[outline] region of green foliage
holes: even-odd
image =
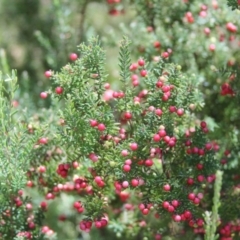
[[[239,9],[239,5],[240,5],[238,2],[240,1],[234,0],[227,0],[227,5],[233,9],[231,10]]]
[[[219,235],[217,235],[215,234],[217,229],[217,227],[219,224],[220,218],[219,220],[218,210],[221,204],[220,200],[220,196],[222,180],[222,174],[224,174],[220,171],[217,171],[216,176],[216,180],[214,186],[214,192],[213,205],[212,212],[205,212],[205,215],[204,215],[206,227],[205,226],[206,232],[204,238],[206,240],[213,240],[218,239]]]
[[[0,154],[1,164],[0,221],[5,224],[0,225],[2,239],[23,239],[25,232],[32,232],[32,239],[54,238],[63,239],[88,239],[88,234],[79,230],[79,222],[100,220],[109,217],[108,228],[93,229],[89,235],[94,239],[153,239],[155,234],[161,234],[163,239],[212,239],[217,236],[238,239],[239,189],[240,124],[239,117],[240,88],[239,57],[239,8],[237,0],[201,1],[134,0],[124,1],[87,0],[21,1],[15,2],[0,0],[0,46],[0,69],[2,73],[0,102],[1,144]],[[174,146],[170,146],[162,139],[156,142],[152,139],[159,129],[165,129],[169,137],[177,140]],[[182,204],[171,214],[161,206],[164,201],[170,202],[175,199]],[[163,87],[155,87],[158,80],[171,87],[171,97],[165,102]],[[177,223],[173,220],[175,216],[183,214],[186,209],[191,211],[193,218]],[[136,187],[131,186],[125,189],[121,186],[125,180],[130,183],[133,178],[146,182]],[[67,63],[70,54],[79,43],[79,59]],[[194,204],[187,198],[190,192],[203,197],[199,205]],[[81,215],[72,206],[75,201],[80,201],[85,210]],[[107,127],[103,132],[90,125],[92,119]],[[131,64],[140,59],[145,60],[144,66],[137,65],[137,69],[130,71]],[[184,110],[183,117],[169,111],[169,106]],[[137,206],[141,202],[150,212],[148,216],[143,215]],[[45,92],[53,98],[40,99],[39,94],[51,85],[51,89]],[[123,168],[127,159],[132,159],[131,171],[125,172]],[[16,87],[16,72],[11,72],[11,67],[18,68],[20,88]],[[34,215],[35,230],[31,230],[28,225],[30,215]],[[102,176],[104,187],[98,186],[94,176]],[[44,71],[51,69],[53,77],[44,80]],[[207,122],[208,130],[198,127],[203,118]],[[130,143],[138,143],[137,151],[130,151]],[[164,191],[162,186],[167,183],[171,185],[171,192]],[[48,207],[39,208],[44,195]],[[18,195],[18,190],[24,188],[27,180],[27,186],[23,196]],[[152,168],[145,165],[146,159],[154,161]],[[217,171],[215,186],[213,182],[216,169],[221,169],[223,176]],[[164,113],[158,117],[154,109],[161,109]],[[56,94],[56,87],[63,88],[63,94]],[[197,148],[204,151],[204,155],[193,153]],[[25,210],[28,203],[33,203],[33,210]],[[46,234],[40,234],[40,226],[45,226]],[[194,179],[194,184],[185,184],[188,178]],[[207,224],[201,226],[203,212]],[[206,177],[203,182],[197,180],[200,175]],[[205,148],[205,143],[212,145],[210,151]],[[127,157],[120,154],[124,150],[128,151]],[[141,76],[141,70],[146,70],[146,76]],[[133,79],[136,75],[139,81],[133,84]],[[160,214],[160,219],[153,217],[154,213]],[[23,203],[17,208],[17,200]],[[126,120],[125,113],[132,115]],[[61,175],[60,167],[65,169]],[[90,38],[97,34],[99,38]],[[47,220],[42,221],[44,214]],[[220,226],[217,218],[221,218]]]

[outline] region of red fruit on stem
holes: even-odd
[[[61,94],[63,93],[63,88],[61,87],[56,87],[55,89],[55,93],[60,95]]]
[[[69,56],[69,59],[72,61],[76,61],[78,57],[79,56],[75,53],[71,53]]]
[[[40,96],[42,99],[46,99],[48,95],[47,92],[42,92],[41,91]]]
[[[49,69],[47,72],[46,70],[44,74],[46,78],[50,78],[52,75],[52,73]]]

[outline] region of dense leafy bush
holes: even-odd
[[[240,230],[239,219],[240,202],[239,191],[239,130],[240,74],[239,1],[215,1],[210,2],[188,1],[150,1],[136,0],[123,2],[119,0],[97,1],[29,1],[29,6],[20,1],[10,6],[6,0],[1,0],[3,21],[0,25],[2,37],[0,41],[5,50],[1,50],[0,100],[1,108],[1,158],[0,229],[1,239],[90,239],[177,239],[238,239]],[[16,73],[9,71],[13,67],[18,67],[20,87],[16,84]],[[20,37],[9,46],[8,38],[11,33]],[[9,30],[3,37],[6,30],[5,21],[10,21]],[[74,48],[80,42],[77,52]]]

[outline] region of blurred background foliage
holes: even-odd
[[[132,57],[133,63],[141,56],[149,61],[153,61],[165,51],[170,52],[170,60],[180,65],[185,73],[196,75],[201,84],[201,91],[204,95],[205,106],[198,110],[199,119],[205,119],[212,130],[211,137],[218,140],[222,145],[219,157],[228,148],[232,149],[231,158],[235,161],[235,165],[239,163],[239,131],[240,127],[239,100],[240,81],[239,77],[240,53],[240,11],[231,9],[225,0],[214,1],[199,0],[185,1],[179,0],[175,1],[161,0],[124,0],[114,4],[109,4],[110,1],[99,0],[0,0],[0,53],[1,57],[0,68],[6,76],[10,72],[10,68],[17,69],[20,87],[16,96],[22,108],[27,107],[35,111],[44,107],[57,106],[49,99],[45,100],[39,99],[39,94],[49,88],[49,80],[44,76],[44,72],[49,69],[56,71],[69,62],[69,55],[77,50],[77,45],[93,36],[99,35],[106,53],[106,67],[109,73],[109,81],[114,89],[119,88],[118,61],[118,51],[120,41],[125,34],[131,39]],[[55,222],[56,216],[60,214],[71,215],[71,209],[66,207],[71,199],[62,196],[58,204],[53,203],[47,217],[52,220],[53,229],[59,231],[59,239],[77,239],[74,220],[68,225],[63,222]],[[235,87],[236,97],[220,95],[222,83],[231,82],[230,76],[235,73]],[[50,115],[54,119],[54,113],[49,110],[41,110],[33,119],[38,118],[42,121],[46,121]],[[230,22],[237,26],[237,31],[229,31],[225,25]],[[195,20],[190,23],[185,15],[190,12]],[[208,49],[214,44],[214,50]],[[205,33],[207,27],[210,33]],[[105,239],[98,235],[98,239]],[[161,46],[157,47],[157,41]]]

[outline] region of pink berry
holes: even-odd
[[[123,166],[123,171],[125,172],[129,172],[131,170],[131,166],[126,164]]]
[[[192,178],[188,178],[187,181],[188,186],[189,185],[193,185],[194,183],[194,179]]]
[[[40,143],[38,144],[43,144],[43,145],[48,143],[48,139],[43,137],[41,138],[40,138],[38,142]]]
[[[123,188],[127,188],[129,185],[128,181],[123,181],[122,186]]]
[[[169,57],[169,53],[167,52],[163,52],[162,55],[163,58],[168,58]]]
[[[159,80],[156,84],[157,89],[158,88],[162,88],[164,84],[163,81]]]
[[[197,175],[197,179],[199,182],[203,182],[205,178],[203,175],[199,175],[198,177]]]
[[[171,190],[171,186],[169,184],[165,184],[163,187],[164,190],[166,191],[170,191]]]
[[[154,48],[160,48],[161,47],[161,43],[159,41],[155,41],[153,45],[154,45]]]
[[[171,202],[172,204],[175,208],[179,206],[179,204],[180,204],[178,200],[174,200]]]
[[[63,92],[63,88],[61,87],[56,87],[55,90],[56,94],[62,94]]]
[[[188,196],[189,201],[190,200],[194,200],[196,196],[195,195],[194,193],[189,193]]]
[[[133,179],[131,180],[131,184],[133,187],[137,187],[139,185],[139,181],[137,179]]]
[[[163,112],[162,111],[161,109],[157,109],[156,108],[155,113],[157,116],[161,116]]]
[[[72,61],[76,61],[78,57],[79,56],[75,53],[71,53],[69,56],[69,59]]]
[[[149,159],[148,158],[145,162],[145,166],[147,167],[151,167],[153,164],[153,160]]]
[[[126,165],[131,165],[132,164],[132,160],[131,159],[127,159],[125,162]]]
[[[38,171],[40,173],[42,173],[46,172],[46,167],[44,166],[39,166]]]
[[[149,209],[148,208],[144,208],[142,211],[142,212],[143,215],[147,215],[149,213]]]
[[[125,157],[126,156],[129,154],[127,150],[122,150],[121,155]]]
[[[130,66],[129,70],[131,71],[135,71],[138,67],[137,63],[132,63]]]
[[[177,111],[175,110],[177,110],[175,106],[170,106],[169,109],[170,112],[173,113]]]
[[[97,120],[91,119],[89,122],[92,128],[93,127],[94,127],[98,125],[98,124]]]
[[[50,78],[52,76],[52,72],[49,70],[44,73],[44,74],[46,78]]]
[[[125,112],[124,115],[124,119],[128,120],[132,119],[132,114],[129,112]]]
[[[155,134],[153,137],[153,141],[155,142],[159,142],[161,139],[160,135],[159,134]]]
[[[182,116],[184,113],[184,109],[180,108],[181,109],[177,109],[177,114],[178,116]]]
[[[207,127],[207,123],[204,121],[203,120],[200,124],[201,128],[206,128]]]
[[[175,208],[171,205],[169,205],[169,207],[167,209],[168,212],[174,212],[175,210]]]
[[[179,215],[175,215],[174,217],[174,221],[179,222],[181,221],[181,216]]]
[[[144,69],[140,71],[140,75],[143,77],[146,77],[147,75],[147,70],[144,70]]]
[[[165,200],[162,204],[163,208],[168,209],[168,208],[170,205],[170,203],[166,201]]]
[[[102,123],[100,123],[100,125],[99,123],[97,127],[99,131],[104,131],[106,128],[104,124]]]
[[[166,135],[166,131],[164,129],[160,129],[158,133],[160,136],[161,137],[165,137]]]
[[[136,143],[130,143],[130,148],[132,151],[136,151],[138,148],[138,144]]]
[[[215,44],[210,44],[209,49],[211,52],[214,52],[216,48]]]
[[[200,203],[200,199],[196,197],[195,198],[193,201],[194,204],[197,205]]]
[[[139,67],[140,66],[144,66],[145,65],[145,61],[143,59],[139,59],[138,62]]]
[[[42,99],[46,99],[48,95],[47,92],[42,92],[41,91],[40,96]]]

